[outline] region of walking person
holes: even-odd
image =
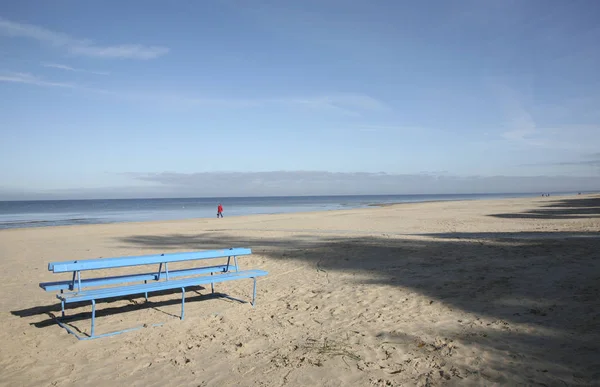
[[[223,208],[222,204],[219,203],[217,211],[217,218],[223,218]]]

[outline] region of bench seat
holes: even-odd
[[[141,294],[165,290],[183,288],[187,287],[246,278],[254,278],[267,275],[267,272],[260,270],[248,270],[246,271],[232,272],[211,276],[195,277],[177,280],[173,280],[134,285],[89,290],[78,292],[57,294],[57,298],[67,303],[95,300],[102,299]]]

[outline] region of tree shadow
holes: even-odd
[[[600,217],[600,197],[582,199],[565,199],[550,202],[542,207],[518,213],[514,213],[494,214],[489,216],[507,219],[567,219],[590,218],[595,218]]]
[[[482,239],[496,241],[501,241],[536,240],[547,240],[564,239],[579,238],[600,239],[600,232],[576,232],[578,231],[568,232],[563,231],[555,232],[532,232],[527,231],[523,232],[460,232],[438,233],[414,234],[412,236],[424,236],[439,239],[452,239],[475,240]]]
[[[160,250],[197,250],[235,246],[251,246],[255,253],[280,261],[297,260],[327,271],[361,272],[361,283],[409,288],[431,299],[449,306],[511,327],[526,324],[537,326],[550,333],[541,337],[513,329],[491,332],[484,326],[480,329],[490,338],[470,340],[475,344],[503,352],[508,347],[517,349],[526,358],[540,359],[540,367],[565,379],[567,370],[581,381],[590,381],[600,365],[600,280],[599,232],[559,233],[463,233],[425,234],[405,239],[381,237],[324,237],[317,235],[301,235],[282,238],[250,237],[233,237],[224,233],[209,232],[196,235],[136,235],[118,239],[131,248],[145,247]]]

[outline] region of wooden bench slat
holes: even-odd
[[[115,284],[151,280],[157,280],[158,278],[157,271],[150,273],[136,274],[98,278],[82,279],[81,282],[81,287],[85,288]],[[225,272],[228,267],[225,263],[225,265],[220,265],[197,268],[177,270],[169,271],[169,277],[173,278],[191,275],[205,274],[213,272]],[[40,283],[39,286],[46,291],[65,290],[74,290],[72,280],[63,280],[65,281],[60,281]],[[229,265],[229,267],[229,271],[235,271],[236,269],[235,265]],[[165,272],[162,272],[161,276],[165,276]],[[75,282],[75,286],[77,286],[77,282]]]
[[[249,255],[252,253],[250,248],[233,248],[229,249],[191,252],[138,256],[129,256],[121,257],[57,262],[48,263],[48,270],[55,273],[79,271],[135,266],[186,261],[191,260],[195,260],[219,258],[231,256],[238,256]]]
[[[67,303],[93,300],[111,298],[130,295],[142,294],[148,292],[152,292],[200,285],[234,280],[246,278],[254,278],[267,275],[268,273],[262,270],[248,270],[246,271],[235,272],[210,276],[196,277],[179,280],[173,280],[157,282],[146,284],[124,286],[91,290],[79,292],[58,294],[57,298]]]

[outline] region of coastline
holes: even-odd
[[[548,197],[533,196],[483,199],[430,200],[428,201],[412,201],[389,203],[372,203],[360,207],[329,209],[302,211],[236,215],[232,216],[227,215],[221,220],[224,221],[231,219],[248,220],[265,218],[266,219],[276,219],[290,215],[308,215],[313,216],[321,214],[350,212],[359,211],[367,211],[370,209],[393,208],[424,204],[465,203],[473,202],[484,203],[505,202],[525,200],[530,199],[534,201],[538,199],[543,201],[554,200],[563,200],[575,197],[579,198],[594,197],[600,194],[591,193],[579,195],[571,193],[567,194]],[[54,225],[50,225],[39,227],[20,227],[0,229],[0,233],[9,231],[30,230],[36,230],[60,228],[90,228],[117,225],[126,225],[136,226],[170,224],[172,225],[211,221],[214,217],[192,217],[183,219],[154,220],[146,221],[129,221],[79,224]]]
[[[129,223],[202,219],[209,219],[213,217],[211,206],[207,211],[206,206],[197,209],[185,210],[177,210],[161,208],[147,209],[141,214],[135,211],[131,212],[130,206],[135,207],[137,201],[177,202],[182,201],[179,205],[184,204],[183,208],[197,205],[196,201],[204,202],[217,200],[212,198],[202,199],[134,199],[118,200],[119,203],[128,202],[127,207],[122,204],[118,206],[121,210],[114,209],[110,211],[102,212],[93,211],[86,214],[85,209],[63,214],[53,212],[52,207],[57,201],[19,202],[0,202],[5,208],[8,203],[30,203],[38,208],[37,212],[32,214],[23,213],[3,214],[0,206],[0,231],[7,229],[13,229],[102,224]],[[400,204],[482,200],[496,200],[520,198],[535,198],[534,194],[526,193],[519,194],[513,193],[502,194],[396,195],[301,197],[253,198],[230,198],[230,200],[238,200],[262,203],[260,208],[246,207],[234,204],[232,211],[225,210],[226,217],[234,217],[258,215],[269,215],[346,210],[377,207],[388,207]],[[114,202],[113,200],[90,201],[60,201],[64,207],[66,203],[72,202],[79,203],[84,202],[90,204],[96,202],[104,204]],[[576,193],[566,193],[552,197],[572,196]],[[49,212],[44,215],[39,212],[44,210],[44,205]],[[287,199],[295,204],[286,203]],[[43,216],[50,217],[43,220]],[[431,199],[432,195],[437,198]]]
[[[1,367],[0,385],[86,385],[103,386],[147,384],[149,380],[162,385],[279,385],[284,379],[289,386],[322,385],[333,379],[344,385],[493,384],[589,384],[597,380],[597,366],[600,362],[600,332],[591,329],[600,309],[597,280],[600,276],[600,195],[562,196],[398,204],[386,207],[185,220],[13,229],[0,231],[0,269],[6,276],[0,285]],[[56,325],[51,315],[61,311],[54,294],[41,291],[38,282],[61,280],[47,270],[47,263],[53,261],[201,250],[243,246],[252,248],[254,254],[239,261],[243,269],[264,269],[270,274],[259,281],[256,307],[207,296],[207,289],[190,290],[186,298],[186,320],[177,319],[179,305],[174,294],[152,295],[149,305],[136,298],[99,303],[98,333],[145,324],[150,328],[82,343]],[[69,307],[72,325],[84,332],[89,331],[89,304]],[[221,285],[218,290],[245,301],[251,296],[251,285],[237,281]]]
[[[102,228],[106,227],[123,225],[124,226],[133,226],[168,225],[190,224],[199,222],[204,223],[214,220],[224,222],[231,219],[240,220],[279,219],[288,215],[307,216],[317,216],[321,214],[337,213],[342,214],[348,212],[365,211],[386,208],[404,207],[413,205],[445,203],[486,202],[493,202],[500,201],[504,202],[529,198],[512,197],[511,198],[477,199],[437,200],[387,203],[372,203],[360,207],[329,209],[303,211],[267,213],[226,216],[222,219],[209,218],[205,217],[196,217],[181,219],[153,220],[147,221],[129,221],[94,223],[75,224],[57,225],[50,225],[39,227],[20,227],[0,229],[0,233],[14,231],[56,229]],[[558,200],[571,198],[575,194],[568,194],[566,195],[551,197]],[[536,200],[539,197],[529,197]],[[590,197],[594,197],[594,194],[589,194]],[[584,194],[577,197],[586,197]],[[543,200],[547,198],[539,198]]]

